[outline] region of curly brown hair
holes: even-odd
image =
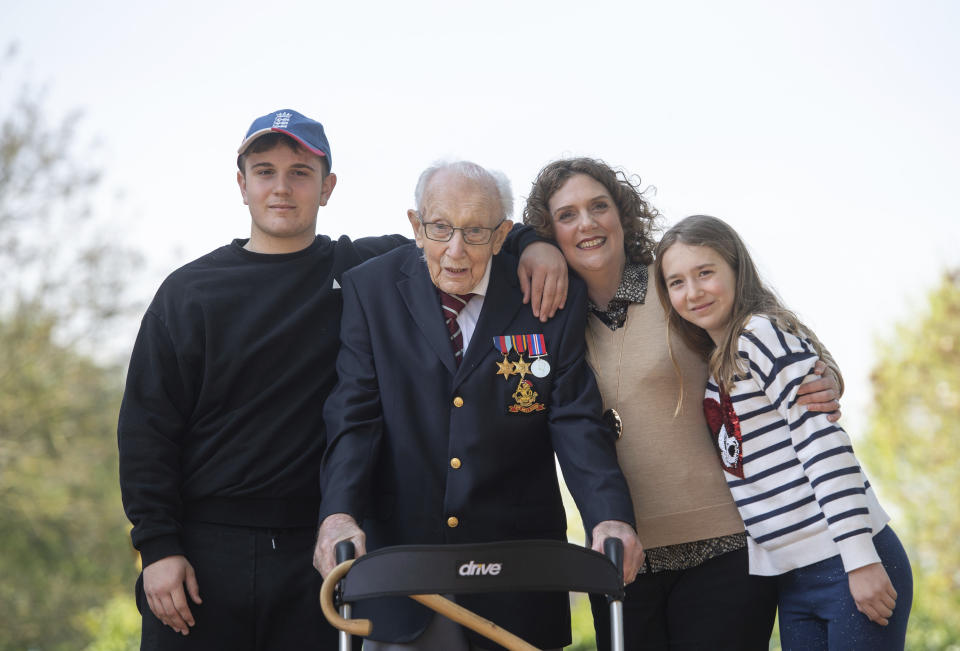
[[[640,177],[627,175],[623,170],[615,170],[601,160],[584,157],[553,161],[545,166],[534,181],[523,212],[523,222],[531,226],[543,237],[555,238],[553,224],[548,205],[550,198],[574,175],[583,174],[592,178],[604,186],[616,204],[624,234],[624,246],[628,262],[651,264],[654,258],[653,253],[656,246],[654,234],[658,229],[657,220],[659,213],[643,196],[644,192],[639,189]]]

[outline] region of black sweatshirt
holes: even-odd
[[[247,240],[237,240],[179,268],[164,281],[146,312],[132,353],[118,427],[121,493],[126,514],[134,525],[130,536],[145,566],[164,557],[183,553],[180,532],[184,520],[267,528],[316,526],[320,498],[319,469],[326,438],[322,414],[324,401],[335,384],[341,310],[340,278],[345,271],[365,260],[411,241],[395,235],[351,240],[345,236],[336,241],[319,235],[309,248],[290,254],[259,254],[242,249]],[[506,247],[516,252],[537,238],[529,228],[515,227]]]
[[[290,254],[257,254],[242,248],[247,240],[236,240],[176,270],[163,282],[145,315],[132,354],[118,425],[121,488],[125,510],[133,525],[133,545],[141,551],[144,566],[167,556],[183,553],[179,533],[184,519],[239,525],[277,528],[315,525],[319,500],[318,470],[325,443],[322,404],[335,383],[341,309],[339,279],[344,271],[369,258],[410,241],[398,235],[332,242],[327,236],[318,236],[309,248]]]

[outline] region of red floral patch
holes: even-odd
[[[721,403],[712,398],[705,398],[703,403],[704,413],[713,442],[724,470],[740,478],[744,478],[742,455],[742,440],[739,419],[732,406],[731,400],[725,392],[720,391]]]

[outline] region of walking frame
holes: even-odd
[[[441,595],[528,591],[573,591],[605,595],[610,605],[612,651],[624,651],[622,601],[624,594],[622,575],[623,549],[620,539],[608,538],[604,544],[605,555],[566,542],[546,540],[529,540],[460,545],[410,545],[382,548],[354,560],[353,544],[347,541],[339,543],[336,550],[338,564],[324,580],[320,596],[321,608],[328,621],[340,631],[340,651],[350,651],[352,635],[369,636],[376,624],[366,619],[351,619],[351,604],[362,599],[389,596],[407,596],[512,651],[536,651],[535,647],[515,635]]]

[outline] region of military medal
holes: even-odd
[[[503,356],[503,360],[496,363],[498,370],[496,375],[502,375],[506,381],[513,375],[521,375],[516,388],[511,395],[515,403],[507,406],[508,412],[513,413],[531,413],[545,411],[545,404],[536,402],[539,394],[534,389],[534,385],[525,375],[533,373],[531,363],[525,359],[524,352],[532,352],[533,338],[540,337],[536,343],[538,351],[542,354],[546,354],[543,350],[543,335],[507,335],[493,337],[493,345]],[[520,358],[516,361],[510,361],[508,357],[511,350],[515,350]],[[549,366],[542,360],[536,359],[547,367],[544,376],[549,370]]]
[[[528,336],[528,349],[531,355],[535,358],[530,367],[530,372],[535,376],[539,378],[544,378],[550,373],[550,364],[542,358],[547,355],[545,348],[544,334],[533,334]]]
[[[529,363],[524,358],[523,353],[528,350],[528,335],[513,335],[511,338],[513,342],[513,347],[517,352],[519,356],[519,360],[513,363],[513,370],[514,374],[519,374],[522,381],[526,374],[531,372]]]
[[[526,374],[531,372],[530,367],[530,363],[526,362],[521,355],[520,361],[514,362],[512,366],[513,374],[519,374],[522,380]]]
[[[498,370],[496,375],[503,375],[505,380],[509,380],[509,377],[517,372],[514,363],[508,361],[507,357],[512,347],[513,343],[512,337],[506,336],[498,336],[493,338],[494,345],[497,350],[503,354],[503,358],[502,362],[497,362]]]

